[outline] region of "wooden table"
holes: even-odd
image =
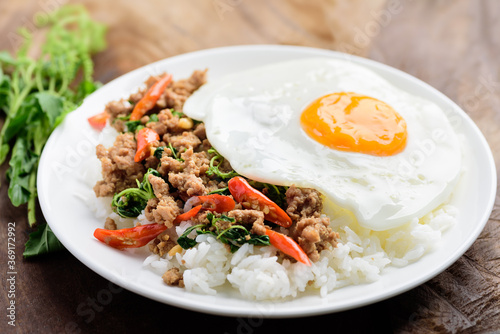
[[[90,0],[84,1],[94,18],[109,24],[109,49],[95,58],[96,78],[104,83],[126,72],[156,60],[200,49],[239,44],[291,44],[338,50],[367,57],[406,71],[437,88],[461,106],[475,121],[486,137],[500,166],[500,28],[500,3],[494,0],[416,1],[280,0],[175,0],[109,1]],[[402,295],[368,306],[340,313],[307,318],[282,320],[251,317],[229,318],[191,312],[152,301],[114,286],[83,265],[67,251],[28,261],[21,259],[28,229],[24,208],[13,208],[8,201],[6,186],[0,190],[2,287],[1,299],[4,312],[7,300],[5,236],[8,222],[16,222],[18,272],[16,284],[17,320],[15,329],[8,326],[4,314],[0,323],[0,332],[35,333],[119,333],[145,331],[175,333],[208,330],[221,333],[295,332],[294,328],[313,326],[334,332],[456,332],[479,333],[500,332],[500,197],[483,232],[466,254],[444,272],[426,283]],[[34,13],[48,10],[66,1],[1,1],[0,6],[0,49],[13,49],[7,33],[32,22]],[[4,165],[1,182],[5,185]]]

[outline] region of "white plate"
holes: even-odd
[[[404,292],[421,284],[443,271],[459,258],[471,245],[481,232],[489,217],[494,203],[496,188],[496,170],[491,152],[482,134],[470,118],[455,103],[427,84],[405,73],[377,62],[332,51],[301,47],[260,45],[256,46],[242,46],[211,49],[172,57],[135,70],[112,81],[88,97],[82,106],[68,116],[65,121],[51,136],[42,154],[38,175],[38,194],[44,216],[58,238],[73,255],[95,272],[116,284],[141,295],[162,302],[187,309],[214,314],[235,316],[290,317],[315,315],[345,310],[376,302]],[[93,230],[103,225],[76,194],[85,192],[86,185],[78,179],[82,164],[95,152],[97,133],[88,126],[86,119],[102,110],[107,102],[128,96],[150,75],[168,71],[176,78],[188,77],[194,69],[209,68],[209,80],[235,71],[276,62],[312,56],[324,56],[346,59],[373,70],[398,87],[433,101],[444,109],[456,130],[464,135],[469,146],[465,153],[467,172],[452,202],[460,209],[459,223],[445,233],[442,247],[409,266],[388,272],[376,283],[347,287],[334,291],[324,298],[314,295],[308,295],[284,302],[256,302],[244,300],[228,295],[207,296],[190,293],[178,288],[166,286],[158,275],[142,267],[145,254],[117,251],[93,239]]]

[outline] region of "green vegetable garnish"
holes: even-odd
[[[231,195],[231,194],[228,187],[223,187],[225,188],[220,188],[212,191],[208,193],[208,195],[215,194],[225,195],[227,196]]]
[[[206,226],[207,225],[202,224],[198,224],[190,227],[186,229],[184,233],[178,238],[177,243],[184,249],[188,249],[193,247],[197,244],[196,240],[188,237],[188,236],[192,231],[196,229],[200,229]],[[202,234],[204,232],[197,232],[198,234]]]
[[[239,249],[243,244],[247,243],[259,246],[265,246],[270,245],[269,237],[266,235],[259,235],[250,233],[244,226],[236,224],[234,218],[223,215],[220,217],[215,217],[212,213],[208,213],[207,218],[211,224],[201,224],[190,227],[178,238],[177,242],[182,248],[186,249],[194,247],[197,243],[195,239],[188,238],[188,236],[194,229],[198,235],[203,234],[211,234],[223,243],[229,245],[231,250],[233,253]],[[230,222],[231,226],[225,229],[220,229],[217,224],[220,221]]]
[[[136,180],[138,188],[128,188],[114,195],[111,205],[114,211],[123,218],[132,217],[136,217],[141,214],[142,211],[146,206],[149,199],[155,198],[154,192],[152,186],[149,181],[148,176],[151,174],[158,177],[162,177],[157,170],[150,168],[144,176],[142,183]]]
[[[171,143],[168,143],[168,146],[160,146],[155,149],[154,156],[159,159],[161,160],[161,159],[163,155],[164,149],[168,147],[171,151],[172,157],[177,160],[181,162],[184,162],[184,159],[180,158],[180,156],[177,150],[173,147]]]
[[[171,151],[174,158],[175,159],[182,162],[183,161],[184,161],[179,155],[177,150],[173,147],[171,143],[168,143],[168,147]]]
[[[224,173],[219,170],[219,166],[224,162],[224,157],[221,156],[213,147],[206,151],[210,154],[214,154],[210,161],[209,168],[206,173],[206,174],[210,176],[215,175],[222,179],[228,179],[239,175],[238,173],[233,170],[229,172],[225,173]],[[218,161],[218,165],[214,165],[216,161]]]
[[[135,133],[138,129],[139,130],[144,127],[139,119],[136,121],[126,121],[125,123],[126,131],[129,132]]]
[[[161,158],[162,158],[165,147],[166,146],[160,146],[156,148],[154,152],[154,156],[158,159],[161,160]]]
[[[36,231],[31,233],[25,247],[25,250],[22,255],[26,258],[57,251],[65,248],[63,246],[60,242],[56,237],[50,228],[47,224],[41,224]]]
[[[148,123],[153,122],[158,122],[159,120],[158,115],[156,114],[152,114],[149,116],[149,120]]]
[[[82,5],[65,5],[48,15],[44,15],[44,22],[35,22],[38,28],[45,28],[46,34],[37,59],[33,59],[28,55],[33,47],[33,33],[26,28],[19,29],[19,40],[23,41],[13,56],[5,51],[0,52],[0,113],[5,113],[5,119],[0,132],[0,165],[8,161],[7,178],[9,183],[8,196],[14,206],[27,205],[29,226],[33,226],[36,222],[35,208],[37,195],[36,182],[38,163],[43,148],[52,131],[62,122],[66,115],[80,105],[84,98],[98,88],[99,83],[93,81],[93,64],[91,56],[105,48],[105,26],[92,20]],[[47,224],[43,223],[38,226],[38,230],[31,233],[25,248],[24,256],[29,257],[54,251],[63,248]],[[10,159],[6,160],[10,152]]]
[[[126,132],[130,132],[134,133],[144,127],[144,126],[141,121],[141,120],[130,121],[130,115],[125,115],[127,116],[121,116],[115,119],[119,119],[125,121],[125,124]],[[153,114],[149,116],[149,120],[148,123],[154,122],[158,122],[159,120],[157,114]]]
[[[172,115],[177,116],[179,118],[181,118],[185,116],[182,112],[179,112],[173,109],[171,109],[171,111]]]
[[[66,5],[45,17],[43,24],[39,22],[35,23],[41,28],[47,28],[47,32],[37,60],[27,55],[33,46],[32,33],[24,27],[19,32],[24,41],[14,56],[5,51],[0,52],[0,108],[5,114],[5,121],[0,132],[0,165],[5,162],[10,151],[11,154],[7,176],[9,183],[8,195],[13,205],[18,206],[27,203],[29,226],[36,224],[35,209],[37,193],[36,188],[36,176],[39,159],[43,148],[51,132],[61,123],[65,116],[79,105],[85,97],[94,91],[99,85],[92,80],[93,68],[91,55],[105,49],[105,26],[92,20],[83,7],[75,5]],[[29,246],[33,244],[27,243],[27,250],[29,255]]]

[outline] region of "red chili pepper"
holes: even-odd
[[[134,159],[135,162],[139,162],[141,161],[150,155],[150,151],[151,145],[155,142],[159,140],[159,135],[154,130],[145,127],[138,131],[136,136],[137,142],[137,150]]]
[[[140,247],[145,245],[155,238],[167,228],[167,226],[160,224],[148,224],[135,227],[116,230],[110,230],[97,228],[94,233],[94,237],[112,247],[119,249]]]
[[[275,231],[266,228],[266,234],[269,238],[271,244],[282,252],[292,257],[298,261],[308,266],[311,266],[311,263],[307,255],[301,247],[291,238],[285,235]]]
[[[185,204],[184,210],[190,210],[191,207],[202,204],[204,209],[221,213],[233,210],[235,206],[235,202],[231,197],[217,194],[210,194],[212,195],[200,196],[194,196],[187,200]]]
[[[111,116],[105,111],[102,112],[89,118],[88,119],[89,124],[94,128],[99,131],[103,129],[106,125],[107,119]]]
[[[172,80],[172,74],[166,74],[163,77],[150,87],[150,88],[146,93],[141,100],[138,101],[133,110],[131,114],[130,119],[132,121],[140,120],[146,113],[153,108],[160,97],[166,88]]]
[[[173,224],[176,225],[183,221],[188,220],[192,218],[201,210],[202,206],[203,205],[199,205],[195,207],[184,213],[180,215],[179,215],[174,219]]]
[[[241,203],[245,208],[263,211],[265,219],[272,222],[287,228],[291,226],[292,222],[291,219],[284,210],[262,193],[251,186],[248,183],[244,178],[238,176],[231,179],[228,183],[229,190],[237,202]]]

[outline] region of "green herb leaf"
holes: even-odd
[[[36,100],[33,96],[29,95],[22,103],[14,116],[10,118],[8,124],[2,128],[3,136],[3,141],[8,142],[12,139],[19,134],[26,134],[26,128],[30,122],[36,122],[40,117],[39,111]],[[24,129],[23,133],[20,132]]]
[[[0,65],[2,65],[2,67],[6,67],[8,65],[14,65],[16,64],[16,60],[11,56],[9,52],[5,51],[1,51],[0,54]]]
[[[98,89],[101,85],[101,83],[92,81],[90,80],[82,80],[79,84],[76,91],[75,100],[79,101],[83,101],[83,99]]]
[[[165,147],[166,146],[160,146],[155,149],[154,155],[157,159],[161,160],[161,158],[162,158]]]
[[[87,95],[93,92],[100,85],[92,80],[93,71],[92,54],[105,49],[105,26],[93,21],[82,5],[65,5],[50,13],[46,13],[44,22],[35,22],[39,31],[45,33],[45,39],[39,50],[30,50],[38,46],[33,43],[33,29],[21,28],[18,33],[23,36],[22,43],[18,50],[12,55],[5,51],[0,51],[0,110],[7,115],[0,131],[0,164],[4,164],[12,148],[7,175],[9,183],[8,195],[13,205],[17,206],[27,202],[28,220],[30,226],[35,225],[36,183],[38,161],[44,146],[54,128],[61,123],[66,115],[77,107]],[[32,256],[51,251],[62,247],[50,230],[47,225],[42,225],[37,232],[32,233],[26,247],[25,256]],[[31,53],[39,54],[38,59],[30,58]]]
[[[28,258],[64,249],[63,245],[60,242],[56,237],[50,228],[46,223],[39,226],[37,231],[32,232],[29,236],[29,240],[27,241],[23,255],[26,258]]]
[[[0,110],[2,110],[7,114],[9,110],[8,111],[9,99],[9,94],[11,87],[10,78],[8,75],[4,74],[4,72],[2,68],[4,65],[4,61],[3,63],[0,58]]]
[[[179,237],[177,241],[180,246],[185,249],[191,248],[197,245],[196,240],[188,237],[188,236],[194,229],[199,234],[212,234],[220,241],[225,244],[229,245],[231,252],[237,251],[243,244],[247,243],[259,246],[266,246],[270,245],[269,237],[266,235],[263,236],[251,233],[244,226],[237,224],[234,218],[222,214],[220,217],[216,217],[213,213],[209,212],[206,217],[210,224],[201,224],[190,227]],[[221,229],[220,227],[228,224],[220,224],[220,220],[230,224],[229,228]]]
[[[171,111],[172,115],[177,116],[179,118],[181,118],[185,116],[182,112],[179,112],[173,109],[171,109]]]
[[[177,149],[174,148],[171,143],[168,143],[168,148],[171,150],[173,158],[179,161],[184,162],[184,159],[180,158],[180,154],[179,156]]]
[[[270,245],[269,237],[266,235],[259,235],[250,233],[244,226],[240,225],[233,225],[219,233],[217,238],[226,244],[230,245],[231,251],[234,252],[243,244],[247,243],[259,246],[265,246]]]
[[[131,114],[130,114],[123,116],[119,116],[114,119],[114,121],[119,120],[125,121],[129,121],[130,119]]]
[[[126,121],[125,123],[126,131],[134,133],[144,127],[139,119],[135,121]]]
[[[46,92],[40,92],[35,95],[41,110],[47,118],[49,122],[49,127],[53,128],[56,122],[56,120],[63,111],[63,98],[59,96],[56,96],[50,93]]]
[[[0,166],[4,162],[10,150],[10,146],[7,144],[2,144],[0,147]]]
[[[228,188],[229,187],[223,187],[225,188],[220,188],[212,191],[208,193],[208,195],[213,194],[219,194],[228,196],[232,194],[230,192]]]
[[[12,152],[7,173],[9,184],[8,196],[15,206],[28,202],[28,220],[30,225],[35,224],[36,182],[38,160],[44,146],[52,130],[93,91],[100,85],[92,80],[93,71],[92,54],[105,48],[105,26],[92,20],[82,5],[65,5],[50,13],[46,13],[44,22],[35,22],[39,31],[43,31],[45,39],[39,50],[31,50],[39,47],[33,43],[33,29],[21,28],[18,33],[23,36],[22,43],[18,50],[12,55],[5,51],[0,51],[0,108],[7,116],[0,131],[0,164],[4,164],[12,147]],[[31,53],[40,54],[36,60],[30,57]]]
[[[225,173],[224,173],[219,170],[219,166],[224,162],[224,159],[213,147],[207,151],[210,154],[214,154],[210,161],[209,168],[206,172],[206,175],[211,176],[215,175],[222,179],[228,179],[239,175],[238,173],[233,170],[229,172]],[[216,160],[217,161],[217,165],[215,165]]]
[[[148,200],[155,197],[154,192],[151,184],[150,184],[148,176],[151,175],[161,177],[158,171],[150,168],[143,178],[143,181],[139,183],[137,188],[128,188],[114,195],[111,205],[113,210],[122,217],[126,218],[137,217],[146,208]]]
[[[29,150],[27,148],[27,142],[23,137],[19,137],[16,141],[13,149],[11,158],[9,162],[10,167],[7,171],[7,178],[9,181],[8,195],[13,205],[16,206],[27,203],[32,192],[30,188],[30,180],[31,174],[38,162],[38,156]]]
[[[159,120],[158,115],[156,114],[152,114],[149,116],[149,120],[148,123],[154,122],[158,122]]]
[[[184,249],[188,249],[193,247],[197,244],[196,240],[188,237],[188,236],[193,230],[201,228],[205,226],[204,224],[198,224],[200,225],[195,225],[188,228],[185,231],[177,240],[177,243]]]

